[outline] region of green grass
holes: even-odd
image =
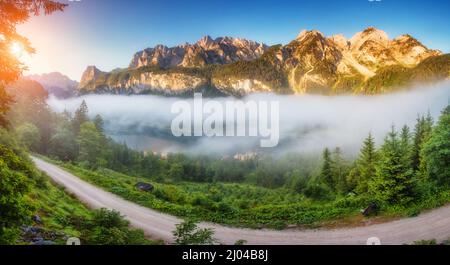
[[[148,182],[148,179],[129,176],[106,169],[100,169],[96,171],[88,170],[71,164],[54,161],[47,159],[49,161],[63,167],[75,175],[91,183],[103,188],[128,200],[150,208],[182,217],[186,217],[229,225],[256,228],[264,227],[277,228],[283,228],[289,225],[294,225],[312,227],[319,226],[321,222],[352,216],[359,213],[362,203],[358,198],[351,197],[341,198],[331,202],[315,201],[295,192],[285,189],[270,189],[246,184],[220,183],[202,183],[182,182],[174,184],[150,182],[156,187],[152,192],[141,192],[133,186],[140,181]]]
[[[39,184],[34,188],[28,196],[33,202],[37,210],[36,214],[37,214],[43,219],[43,227],[47,230],[61,232],[69,236],[79,237],[80,233],[76,227],[71,222],[72,217],[81,217],[88,218],[92,216],[92,211],[75,198],[66,193],[63,188],[58,186],[50,181],[47,176],[43,176]],[[59,243],[65,243],[60,241]]]
[[[42,224],[34,223],[30,224],[44,229],[41,235],[46,240],[51,240],[55,243],[65,245],[68,237],[79,237],[82,241],[88,238],[92,238],[93,235],[98,232],[97,230],[105,227],[86,227],[87,222],[93,219],[96,212],[90,209],[73,196],[68,193],[61,187],[51,181],[49,177],[42,173],[36,182],[32,190],[27,196],[36,210],[35,214],[39,215],[42,220]],[[144,239],[142,234],[136,230],[127,228],[125,232],[132,236],[137,236],[137,240],[132,242],[132,244],[156,244],[161,242]],[[101,239],[92,244],[108,244],[102,237]]]
[[[292,225],[309,228],[325,226],[360,225],[366,218],[361,217],[360,210],[369,204],[370,198],[364,198],[356,196],[345,196],[326,201],[319,201],[308,198],[303,195],[284,188],[270,189],[247,184],[227,183],[196,183],[192,182],[160,183],[144,178],[130,176],[107,169],[89,170],[72,164],[51,160],[43,156],[42,158],[60,166],[84,180],[131,201],[146,207],[181,217],[213,222],[238,227],[261,228],[265,227],[279,229]],[[425,198],[419,202],[406,206],[393,206],[383,207],[379,215],[374,218],[381,220],[390,220],[395,218],[416,216],[424,210],[438,207],[450,202],[450,191],[437,192],[433,197]],[[154,188],[153,192],[143,192],[136,189],[135,184],[140,181],[153,183]]]

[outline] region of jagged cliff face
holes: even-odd
[[[88,93],[93,92],[100,93],[123,94],[130,94],[157,93],[171,95],[183,94],[192,91],[198,91],[208,87],[209,81],[206,77],[178,72],[166,72],[162,71],[158,72],[142,72],[137,74],[107,73],[101,71],[94,67],[88,67],[88,69],[84,72],[80,86],[82,85],[82,93]],[[125,75],[122,77],[119,75]]]
[[[177,66],[188,67],[200,67],[211,64],[226,64],[243,60],[247,61],[257,59],[269,48],[264,44],[239,38],[223,37],[213,39],[209,36],[205,36],[194,44],[185,44],[169,48],[163,45],[158,45],[153,48],[146,49],[135,54],[129,66],[131,68],[136,68],[144,66],[158,66],[164,68],[169,68]]]
[[[384,79],[401,74],[402,80],[406,80],[415,76],[413,69],[429,58],[439,57],[441,52],[429,49],[409,35],[403,35],[391,40],[386,33],[374,28],[369,28],[348,39],[341,35],[327,37],[317,30],[303,31],[290,44],[271,47],[252,41],[226,37],[213,39],[208,36],[203,38],[194,44],[185,44],[170,48],[160,45],[136,53],[127,69],[109,73],[105,73],[92,66],[86,69],[79,86],[81,92],[137,93],[162,92],[166,94],[174,94],[209,89],[218,90],[225,94],[240,95],[257,92],[310,93],[330,94],[349,93],[377,93],[388,91],[392,87],[401,84]],[[445,64],[443,71],[448,73],[448,56],[441,60],[435,60],[439,64]],[[210,65],[214,67],[204,67]]]
[[[349,40],[350,46],[351,54],[357,61],[357,62],[373,72],[383,67],[393,65],[400,65],[408,67],[414,66],[429,57],[442,54],[439,51],[431,50],[427,48],[418,41],[409,35],[403,35],[398,37],[393,40],[390,40],[385,32],[374,28],[369,28],[364,31],[357,34]]]
[[[232,78],[228,78],[226,79],[213,79],[212,82],[215,88],[216,88],[220,91],[225,94],[230,94],[234,95],[241,96],[253,93],[262,92],[272,92],[272,87],[267,84],[263,81],[257,79],[253,79],[247,78],[248,79]]]
[[[96,88],[96,82],[99,78],[105,72],[100,71],[97,67],[93,66],[88,66],[87,68],[82,75],[81,79],[79,83],[79,88],[82,88],[86,90],[95,90]]]
[[[287,73],[290,86],[297,93],[304,93],[310,90],[320,93],[322,89],[326,89],[329,85],[329,78],[335,74],[339,63],[342,58],[342,54],[338,46],[324,36],[321,32],[315,31],[302,31],[294,41],[283,47],[281,53],[284,54],[283,62]]]
[[[414,67],[427,58],[440,55],[439,51],[428,49],[410,35],[403,35],[391,41],[385,32],[374,28],[370,28],[355,34],[350,40],[341,35],[326,37],[318,31],[304,31],[293,41],[278,52],[285,55],[280,57],[285,64],[291,88],[297,93],[316,92],[322,93],[333,92],[353,92],[347,81],[362,83],[376,75],[378,70],[391,66]]]

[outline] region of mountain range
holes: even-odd
[[[151,65],[167,68],[180,66],[183,67],[202,67],[211,64],[227,64],[243,60],[248,61],[253,60],[258,58],[268,49],[267,45],[244,39],[227,37],[221,37],[213,40],[210,36],[205,36],[194,44],[187,43],[169,48],[163,45],[158,45],[153,48],[149,48],[138,52],[134,55],[129,67],[134,68]]]
[[[370,27],[348,39],[341,34],[328,37],[316,30],[304,30],[293,40],[285,45],[268,46],[264,44],[240,38],[224,37],[213,39],[207,35],[194,44],[184,44],[173,47],[160,45],[137,52],[132,58],[128,68],[104,72],[93,66],[86,67],[78,87],[78,93],[146,94],[153,93],[168,95],[177,95],[192,94],[195,90],[213,95],[243,95],[255,92],[270,92],[292,94],[312,93],[317,94],[375,94],[393,91],[418,82],[429,82],[449,78],[450,74],[450,55],[427,47],[410,35],[406,34],[390,39],[384,31]]]
[[[68,98],[73,96],[77,93],[78,82],[70,79],[70,78],[58,72],[51,72],[53,73],[39,74],[33,74],[26,77],[37,82],[41,84],[46,90],[48,94],[52,94],[58,98]]]

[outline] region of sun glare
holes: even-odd
[[[22,45],[19,43],[15,42],[11,44],[10,48],[10,52],[15,56],[18,58],[22,57],[22,56],[24,53],[24,49]]]

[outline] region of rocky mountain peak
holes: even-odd
[[[303,41],[308,38],[325,38],[322,32],[315,30],[302,30],[298,35],[296,39],[298,41]]]
[[[361,36],[365,37],[372,38],[380,40],[387,40],[389,39],[387,34],[385,31],[378,29],[374,27],[368,27],[368,28],[364,30],[361,32]]]
[[[199,67],[211,64],[226,64],[242,60],[248,61],[259,58],[269,47],[264,44],[244,39],[229,37],[221,37],[214,39],[210,36],[206,35],[199,40],[194,44],[187,43],[173,47],[169,47],[162,45],[158,45],[153,48],[146,49],[135,54],[132,59],[129,68],[136,68],[149,65],[158,66],[164,68],[170,68],[178,66],[187,67]]]
[[[163,50],[163,51],[168,49],[168,47],[162,44],[158,44],[154,46],[154,50]]]
[[[49,72],[51,73],[38,74],[30,75],[27,77],[38,82],[45,87],[46,86],[58,86],[62,87],[69,86],[76,86],[77,82],[62,74],[58,72]]]
[[[391,45],[398,46],[403,46],[404,49],[410,49],[416,47],[421,47],[425,50],[428,50],[424,45],[415,38],[408,34],[404,34],[397,37],[391,41]]]
[[[383,46],[387,46],[389,41],[389,38],[387,33],[381,30],[377,29],[373,27],[370,27],[361,32],[356,33],[350,40],[351,45],[354,50],[358,49],[362,46],[367,42],[371,42],[376,43]]]
[[[303,30],[297,37],[294,41],[291,42],[288,46],[292,47],[296,50],[295,54],[299,55],[304,54],[314,53],[318,55],[330,49],[336,49],[336,45],[331,41],[324,36],[324,34],[319,31],[315,30]]]
[[[429,49],[416,39],[409,34],[405,34],[393,39],[390,43],[390,47],[394,56],[395,56],[397,60],[405,65],[415,65],[419,63],[425,59],[432,56],[437,56],[443,53],[439,51]]]
[[[395,38],[394,41],[403,42],[413,41],[418,42],[415,38],[408,34],[404,34],[402,35],[401,35]]]
[[[350,47],[350,43],[347,39],[343,34],[338,34],[330,37],[329,40],[336,44],[340,49],[345,50],[349,48]]]
[[[59,98],[67,98],[74,95],[74,93],[79,83],[73,80],[68,77],[58,72],[53,72],[49,73],[29,75],[28,77],[26,77],[39,83],[46,89],[48,93],[53,95]]]
[[[340,33],[329,37],[316,30],[304,30],[292,41],[286,45],[275,45],[270,48],[264,44],[242,38],[205,36],[193,44],[187,43],[172,47],[160,45],[137,52],[134,56],[128,68],[114,73],[103,73],[94,66],[88,67],[83,75],[80,86],[85,91],[119,91],[123,93],[136,93],[154,91],[173,93],[198,89],[216,89],[227,94],[236,94],[249,93],[253,91],[272,91],[280,89],[287,89],[295,93],[336,93],[363,92],[366,86],[377,84],[368,81],[378,78],[384,83],[386,73],[400,68],[406,71],[415,68],[427,58],[439,56],[441,52],[429,49],[407,33],[391,40],[386,32],[371,27],[355,34],[350,40]],[[164,69],[147,68],[143,69],[135,69],[143,66],[156,66]],[[220,65],[212,69],[202,67],[212,64]],[[385,88],[376,87],[368,92],[381,91]],[[237,65],[232,62],[242,62]],[[196,71],[191,71],[194,66]]]
[[[208,49],[210,47],[215,44],[218,44],[210,37],[212,36],[207,35],[198,40],[196,44],[201,47],[204,48]]]
[[[89,65],[83,73],[79,84],[80,89],[81,88],[87,88],[93,85],[92,82],[96,80],[100,75],[104,73],[105,72],[100,71],[96,66],[92,65],[90,67]]]

